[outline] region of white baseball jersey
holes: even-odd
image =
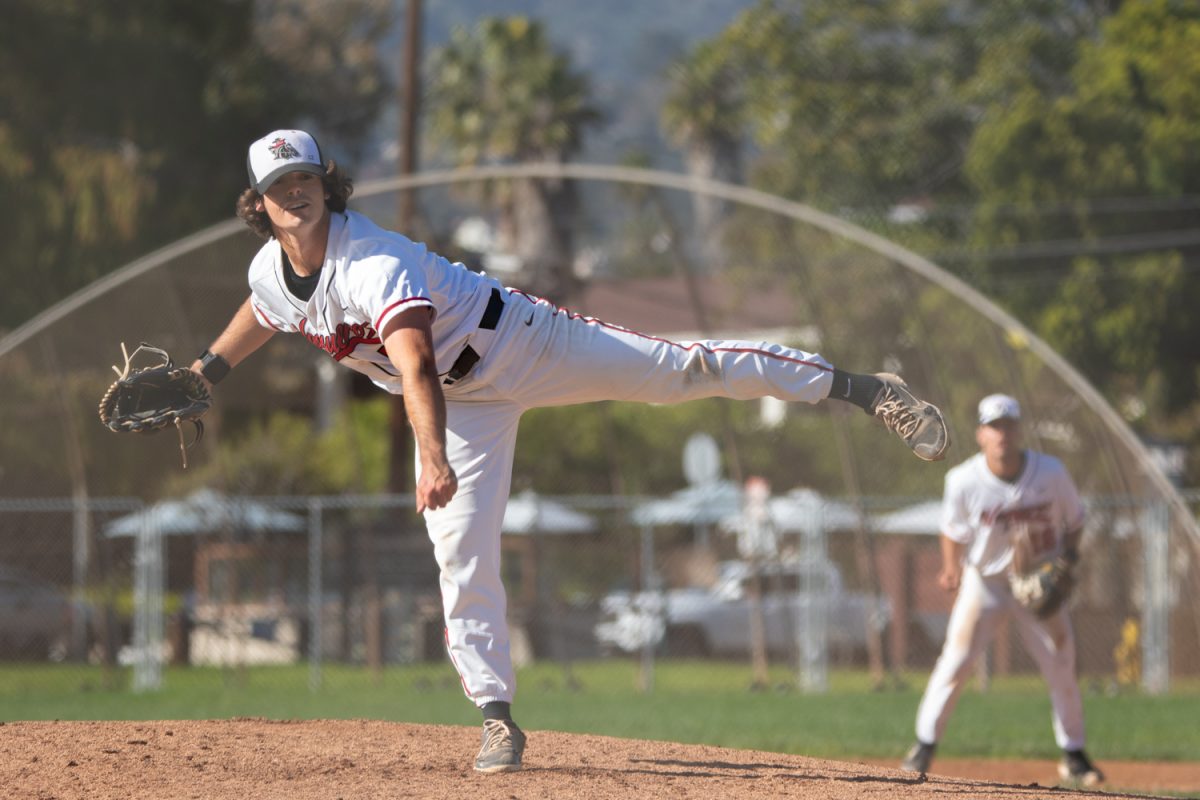
[[[1049,689],[1054,737],[1060,748],[1072,750],[1084,748],[1085,732],[1082,701],[1075,675],[1075,640],[1066,607],[1046,619],[1039,619],[1013,599],[1006,571],[1012,559],[1014,535],[1026,530],[1038,556],[1061,551],[1063,534],[1082,525],[1084,511],[1073,482],[1059,459],[1027,449],[1024,470],[1012,484],[994,476],[981,452],[947,472],[943,502],[942,531],[948,538],[967,545],[966,565],[946,630],[946,639],[919,706],[916,722],[917,740],[935,745],[941,738],[963,686],[973,673],[973,665],[990,644],[1005,617],[1012,617],[1025,648],[1040,669]]]
[[[823,358],[775,343],[713,340],[680,343],[642,334],[567,311],[454,264],[398,234],[383,230],[356,212],[332,215],[326,258],[311,299],[302,302],[286,288],[280,244],[271,240],[260,250],[250,266],[251,300],[260,323],[274,330],[300,333],[340,362],[365,374],[389,392],[400,392],[400,379],[383,349],[378,333],[395,314],[421,305],[434,308],[433,337],[439,373],[447,374],[468,348],[477,356],[464,373],[445,382],[447,459],[458,476],[458,491],[446,506],[424,513],[440,574],[448,653],[475,705],[512,700],[515,690],[500,561],[500,531],[510,487],[518,421],[529,408],[607,400],[671,403],[707,397],[760,398],[768,395],[791,401],[815,403],[829,395],[833,369]]]
[[[381,228],[361,214],[351,211],[332,214],[325,260],[316,290],[307,302],[289,293],[283,278],[284,263],[280,243],[272,238],[260,249],[250,265],[249,276],[253,307],[261,324],[275,331],[299,333],[339,362],[368,376],[380,387],[392,393],[402,394],[401,381],[382,344],[380,334],[387,322],[400,313],[414,307],[430,307],[435,311],[432,327],[435,356],[439,373],[446,374],[469,340],[481,357],[487,350],[486,344],[472,340],[493,288],[501,286],[497,281],[430,252],[425,246]]]
[[[976,568],[985,577],[1005,572],[1011,562],[1014,536],[1027,530],[1036,557],[1061,551],[1063,534],[1082,526],[1084,510],[1074,483],[1060,461],[1052,456],[1026,449],[1024,469],[1017,480],[1010,483],[994,475],[988,467],[984,455],[979,453],[949,471],[946,477],[941,530],[949,538],[967,546],[967,564]]]

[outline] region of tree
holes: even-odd
[[[229,492],[247,495],[314,494],[348,492],[367,493],[385,491],[386,484],[387,441],[377,434],[385,424],[387,412],[386,397],[376,397],[371,400],[347,405],[339,414],[330,428],[314,436],[310,419],[280,410],[254,422],[212,446],[211,455],[185,472],[171,472],[164,484],[164,496],[179,496],[202,487],[219,487]]]
[[[953,95],[967,70],[971,52],[965,50],[970,11],[951,12],[950,3],[865,3],[849,5],[828,1],[765,0],[738,18],[722,35],[718,45],[744,76],[746,117],[760,153],[753,176],[767,190],[832,208],[848,205],[879,207],[934,191],[955,192],[956,169],[970,128],[968,110]]]
[[[843,4],[818,0],[763,0],[709,44],[722,61],[736,65],[745,101],[745,120],[757,151],[749,172],[757,185],[852,218],[939,260],[1000,301],[1074,361],[1118,407],[1149,410],[1140,423],[1160,433],[1196,429],[1184,414],[1196,397],[1197,332],[1191,311],[1197,300],[1195,216],[1200,141],[1196,4],[1165,1],[1120,4],[1105,0],[887,3]],[[884,214],[901,203],[920,207],[916,223],[892,224]]]
[[[1074,247],[1036,259],[987,265],[986,276],[1011,299],[1018,299],[1043,333],[1102,387],[1119,407],[1157,411],[1141,421],[1160,431],[1172,427],[1168,419],[1195,404],[1200,335],[1193,310],[1200,299],[1200,245],[1179,235],[1194,228],[1195,204],[1187,200],[1200,191],[1200,66],[1193,57],[1200,42],[1200,6],[1159,1],[1124,5],[1101,26],[1101,36],[1082,42],[1065,91],[1053,95],[1039,87],[1025,87],[1017,103],[989,109],[979,127],[967,166],[983,204],[977,227],[979,240],[990,242],[1069,241]],[[1049,213],[1005,217],[999,210],[1014,207],[1047,209]],[[1133,252],[1107,245],[1113,241],[1129,243]]]
[[[294,107],[288,117],[310,117],[329,138],[356,154],[382,106],[392,95],[387,75],[391,65],[382,64],[380,46],[393,22],[393,8],[389,0],[340,0],[334,4],[324,0],[257,0],[255,44],[262,48],[266,87],[287,86],[285,96]]]
[[[304,122],[335,134],[361,136],[365,122],[375,117],[385,92],[375,48],[387,17],[383,0],[330,4],[307,0],[227,0],[213,3],[161,3],[151,1],[78,3],[67,0],[15,0],[5,5],[6,23],[0,27],[0,108],[0,191],[13,200],[0,222],[6,245],[0,269],[6,288],[0,300],[4,324],[14,324],[134,257],[231,214],[235,194],[247,181],[240,157],[247,143],[270,129]]]
[[[699,178],[734,183],[741,181],[741,150],[744,126],[742,84],[735,65],[729,61],[721,48],[708,43],[701,45],[673,65],[669,72],[671,89],[661,114],[662,125],[669,138],[684,150],[685,163],[689,174]],[[701,242],[696,249],[699,263],[710,266],[722,262],[722,224],[727,214],[727,203],[717,198],[692,194],[693,228]]]
[[[485,18],[474,32],[456,29],[449,42],[432,55],[428,105],[434,138],[448,142],[456,164],[464,166],[496,162],[564,162],[579,150],[584,127],[598,119],[598,114],[589,104],[589,89],[585,77],[573,71],[566,57],[552,50],[540,24],[523,17]],[[577,201],[570,181],[530,178],[499,187],[491,199],[498,211],[500,239],[520,258],[530,290],[537,294],[563,303],[574,291],[572,232]]]

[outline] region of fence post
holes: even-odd
[[[654,566],[654,535],[652,527],[648,524],[643,524],[641,528],[641,584],[642,596],[648,596],[652,592],[658,594],[660,589],[658,578]],[[654,685],[654,649],[658,643],[648,640],[643,644],[641,656],[640,683],[640,690],[645,693],[653,692]],[[666,615],[665,600],[659,612]]]
[[[801,690],[811,693],[824,693],[828,687],[827,598],[830,588],[828,575],[824,573],[828,560],[822,501],[814,496],[801,500],[807,508],[802,514],[799,595],[800,612],[797,617],[799,641],[799,682]]]
[[[1143,550],[1142,657],[1143,668],[1142,675],[1143,689],[1149,694],[1163,694],[1169,689],[1170,670],[1169,649],[1170,590],[1170,508],[1165,502],[1158,502],[1144,509],[1142,529]]]
[[[133,691],[140,692],[160,689],[162,684],[163,600],[163,557],[160,533],[155,515],[143,511],[135,542],[134,570]]]
[[[317,497],[309,497],[307,502],[308,510],[308,570],[309,626],[308,656],[309,662],[309,688],[312,693],[318,691],[322,682],[322,612],[323,600],[322,583],[323,526],[321,500]]]
[[[88,568],[90,560],[91,514],[86,491],[77,490],[73,499],[72,545],[73,577],[71,627],[68,653],[71,660],[86,663],[87,657],[87,590]]]

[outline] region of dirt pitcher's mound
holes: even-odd
[[[4,797],[50,799],[203,798],[207,800],[413,798],[521,798],[704,798],[885,798],[891,800],[961,796],[1031,800],[1052,794],[1057,799],[1088,797],[1088,793],[929,776],[928,780],[885,767],[826,761],[798,756],[530,730],[523,772],[481,776],[470,768],[479,741],[477,728],[417,725],[372,721],[313,721],[281,722],[253,719],[212,721],[128,722],[0,722],[0,786]]]

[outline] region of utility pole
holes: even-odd
[[[401,95],[399,99],[400,116],[398,174],[407,175],[415,172],[417,160],[417,124],[419,97],[419,73],[422,18],[422,0],[408,0],[406,17],[405,48],[400,77]],[[377,533],[373,526],[369,539],[365,586],[366,623],[365,628],[366,660],[376,685],[381,681],[384,656],[384,638],[376,540]],[[408,456],[411,437],[403,395],[390,395],[389,431],[390,439],[387,489],[391,493],[398,494],[411,490],[413,484],[410,475],[412,462]],[[412,190],[402,190],[399,195],[397,227],[400,232],[410,235],[415,217],[414,197]]]
[[[401,100],[399,174],[408,175],[416,171],[418,157],[417,124],[420,96],[419,86],[422,32],[422,0],[408,0],[405,45],[405,55],[401,80],[403,96]],[[415,192],[411,190],[402,190],[399,197],[398,222],[402,232],[409,231],[415,215]]]
[[[400,83],[401,88],[398,175],[409,175],[416,171],[417,159],[417,124],[420,94],[419,86],[422,30],[422,0],[408,0],[407,7],[404,57],[401,68]],[[408,456],[410,433],[402,395],[391,395],[390,448],[388,480],[388,491],[392,493],[404,493],[412,487],[409,478],[411,463]],[[413,190],[402,190],[399,195],[397,224],[399,232],[407,234],[411,232],[415,217],[415,194]]]

